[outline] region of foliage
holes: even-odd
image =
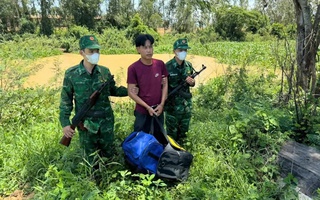
[[[75,26],[72,26],[68,28],[68,33],[67,31],[66,35],[63,35],[66,37],[71,36],[77,38],[75,39],[80,39],[83,35],[87,35],[90,34],[90,30],[89,32],[88,28],[81,26],[73,25]]]
[[[113,54],[136,53],[134,46],[132,45],[132,41],[128,40],[126,36],[127,32],[123,31],[119,31],[119,30],[114,28],[110,29],[105,29],[101,35],[98,35],[98,38],[101,43],[102,47],[101,52],[104,54]]]
[[[204,44],[218,41],[219,40],[219,36],[217,32],[216,33],[215,28],[210,26],[211,27],[207,27],[200,31],[199,29],[198,32],[199,36],[198,39],[201,44]]]
[[[59,88],[34,88],[0,89],[0,136],[2,140],[0,146],[0,196],[5,196],[20,188],[26,194],[34,192],[34,199],[201,199],[293,199],[298,196],[292,186],[294,178],[287,177],[283,187],[278,181],[279,171],[276,161],[277,154],[281,145],[292,133],[294,122],[290,108],[281,107],[277,104],[279,85],[279,78],[268,71],[273,61],[269,42],[250,42],[242,43],[228,42],[200,43],[196,33],[167,35],[158,40],[157,52],[171,52],[173,43],[176,38],[187,37],[192,45],[192,53],[200,55],[209,55],[231,65],[225,75],[212,80],[193,90],[193,115],[187,139],[182,145],[194,155],[189,179],[183,183],[175,183],[158,179],[152,175],[133,174],[127,170],[120,145],[124,138],[132,131],[134,118],[132,111],[134,107],[132,101],[112,103],[115,119],[115,155],[108,159],[95,156],[99,169],[95,170],[82,158],[77,133],[69,148],[62,147],[58,142],[63,134],[58,120]],[[24,74],[23,67],[10,64],[19,58],[25,63],[37,58],[52,55],[64,39],[69,38],[73,45],[77,45],[77,40],[72,37],[36,37],[27,34],[22,36],[12,36],[12,40],[1,43],[1,54],[8,59],[2,61],[1,65]],[[96,34],[106,53],[118,53],[133,52],[135,47],[129,48],[131,41],[125,38],[126,32],[115,29],[107,29],[101,34]],[[246,68],[248,64],[258,64],[256,73],[249,73]],[[242,67],[236,67],[229,63],[236,63]]]
[[[142,22],[151,29],[156,30],[163,27],[175,33],[194,33],[200,29],[219,26],[224,23],[232,22],[232,18],[222,20],[218,20],[219,16],[232,15],[241,30],[236,30],[235,34],[243,40],[242,33],[258,33],[265,32],[267,23],[293,24],[295,18],[293,4],[281,1],[276,1],[267,5],[261,5],[263,1],[257,1],[253,10],[247,1],[239,1],[239,2],[211,0],[205,1],[194,0],[162,1],[153,1],[143,0],[138,2],[129,0],[111,0],[107,1],[97,0],[54,0],[47,1],[43,0],[33,1],[28,0],[18,1],[2,0],[0,3],[0,19],[3,33],[18,33],[21,26],[22,19],[26,19],[35,25],[40,34],[48,36],[52,35],[55,28],[60,28],[72,26],[83,26],[92,31],[94,30],[102,33],[104,28],[116,28],[120,30],[126,29],[130,26],[130,22],[136,13],[140,14]],[[239,5],[239,9],[234,9],[234,15],[225,8],[234,6]],[[231,29],[221,31],[222,26],[217,32],[232,35],[232,32],[228,33],[224,31],[235,31]],[[231,39],[238,41],[238,38]],[[225,39],[225,34],[221,36]],[[77,5],[75,10],[74,5]]]
[[[217,17],[215,27],[216,32],[225,40],[238,41],[245,41],[246,35],[248,33],[252,33],[254,34],[263,32],[261,31],[266,29],[269,23],[268,18],[257,11],[253,10],[254,11],[249,11],[242,8],[236,7],[224,7],[219,9],[217,13]]]
[[[252,11],[247,11],[247,18],[248,18],[246,22],[247,32],[250,32],[254,34],[258,32],[261,29],[266,28],[269,23],[268,18],[260,13],[260,12],[254,10]]]
[[[23,18],[22,20],[21,18],[21,27],[19,31],[19,34],[29,33],[34,34],[35,32],[36,27],[34,23],[28,20]]]
[[[89,0],[91,1],[85,0],[87,1],[79,0],[60,0],[61,4],[67,11],[68,15],[65,16],[70,17],[74,20],[75,25],[80,26],[84,26],[91,30],[95,30],[95,19],[99,14],[99,6],[101,2],[101,0]],[[75,4],[77,8],[75,10]]]
[[[134,7],[133,2],[130,0],[110,0],[108,4],[106,18],[106,25],[109,27],[115,27],[118,29],[124,29],[128,27],[130,23],[131,17],[132,19],[135,13],[136,13]]]
[[[217,23],[215,27],[217,32],[223,39],[233,41],[244,41],[245,39],[245,35],[244,28],[246,17],[247,17],[245,12],[243,9],[236,7],[233,7],[229,8],[224,8],[218,11],[217,14]]]
[[[272,25],[271,34],[277,36],[279,39],[283,39],[285,35],[285,28],[283,24],[275,23],[273,24]]]
[[[141,0],[139,3],[139,16],[140,16],[143,23],[144,24],[151,29],[155,30],[159,27],[162,27],[163,21],[163,20],[160,13],[158,11],[153,1],[145,0]]]
[[[183,0],[180,0],[175,2],[176,10],[176,14],[174,22],[172,24],[172,28],[178,33],[189,33],[193,31],[195,27],[195,23],[194,20],[190,14],[193,10],[192,2],[188,2]]]
[[[132,19],[129,26],[126,31],[127,32],[126,36],[131,39],[133,44],[134,44],[134,41],[137,36],[142,33],[147,33],[152,35],[156,41],[159,40],[159,34],[153,30],[148,28],[148,26],[144,25],[141,19],[139,14],[136,14]]]
[[[53,32],[54,27],[53,26],[52,21],[49,17],[50,9],[52,3],[51,1],[41,0],[40,1],[41,16],[40,23],[40,32],[41,34],[46,36],[50,36]]]
[[[239,195],[236,199],[281,199],[289,193],[293,193],[292,187],[279,188],[277,181],[279,173],[277,163],[277,154],[281,145],[288,137],[293,126],[293,122],[291,113],[281,108],[274,108],[273,103],[277,91],[275,87],[277,84],[274,76],[247,76],[245,69],[235,70],[229,69],[228,73],[224,76],[213,80],[209,83],[200,87],[195,96],[195,107],[192,127],[192,131],[188,132],[188,137],[193,139],[189,141],[193,152],[199,152],[195,158],[202,158],[201,162],[194,166],[195,174],[206,177],[215,177],[216,181],[212,182],[206,182],[208,189],[217,187],[221,176],[224,176],[225,183],[230,184],[224,187],[231,188],[236,188],[235,191],[229,189],[228,192],[220,194],[218,199],[229,199],[232,197],[223,195]],[[220,166],[219,170],[213,171],[212,174],[206,174],[212,172],[208,169],[204,170],[198,166],[207,166],[207,163],[213,163],[213,167]],[[244,193],[240,192],[242,187],[246,188]],[[236,178],[232,178],[232,173],[236,174]],[[209,155],[211,151],[215,155]],[[248,196],[240,196],[240,193]],[[225,164],[225,169],[221,168]],[[202,145],[193,145],[194,143]]]
[[[7,103],[2,109],[2,116],[0,120],[2,136],[0,165],[1,169],[0,178],[0,195],[9,194],[17,188],[24,188],[25,193],[33,191],[36,199],[72,199],[76,198],[91,199],[178,199],[197,198],[206,199],[214,197],[218,199],[273,199],[280,198],[290,190],[279,187],[276,179],[278,170],[275,164],[275,156],[282,141],[286,138],[285,129],[279,126],[284,122],[280,120],[288,117],[284,112],[267,107],[267,102],[260,102],[251,103],[254,107],[250,109],[248,102],[252,101],[244,98],[234,106],[229,92],[241,81],[230,74],[231,80],[225,89],[224,102],[214,108],[209,106],[213,100],[208,100],[207,107],[198,106],[198,100],[211,97],[200,91],[195,97],[195,111],[185,147],[194,154],[195,158],[190,173],[189,179],[186,183],[175,184],[157,179],[153,175],[133,174],[126,170],[120,146],[121,142],[130,132],[134,118],[132,114],[133,104],[129,103],[114,104],[116,143],[116,155],[110,159],[106,160],[98,158],[100,168],[96,172],[80,156],[80,151],[76,136],[68,149],[64,149],[58,142],[61,136],[61,128],[58,121],[59,90],[43,88],[13,91],[9,93],[3,94],[3,101]],[[245,84],[253,86],[243,96],[256,91],[255,87],[259,88],[267,83],[266,79],[258,85],[256,80],[245,78]],[[94,179],[98,175],[103,177],[99,183]],[[203,87],[211,88],[215,81]]]

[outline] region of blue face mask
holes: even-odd
[[[100,54],[98,53],[94,53],[91,55],[86,55],[87,61],[92,64],[97,64],[99,60]]]
[[[177,58],[182,61],[185,60],[186,56],[187,56],[187,52],[186,51],[182,51],[177,53]]]

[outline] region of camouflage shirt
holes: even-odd
[[[178,86],[183,83],[184,83],[186,78],[194,73],[194,71],[195,71],[190,62],[186,61],[183,62],[180,66],[175,59],[176,58],[173,58],[166,63],[166,67],[169,74],[168,81],[168,94]],[[182,88],[168,99],[167,102],[165,110],[170,112],[174,112],[178,114],[181,114],[190,112],[192,107],[191,103],[191,99],[190,86],[188,85]]]
[[[109,84],[104,88],[99,97],[95,105],[91,109],[90,111],[103,111],[107,114],[106,118],[113,118],[113,113],[108,96],[127,96],[127,89],[122,86],[119,87],[115,86],[115,82],[108,68],[102,66],[96,65],[93,70],[91,75],[88,73],[83,64],[81,60],[80,64],[70,68],[66,70],[63,82],[63,87],[61,92],[60,109],[60,122],[63,127],[67,126],[71,124],[70,119],[71,112],[73,108],[73,101],[75,104],[75,115],[78,112],[94,91],[98,90],[101,85],[105,82],[110,80]],[[98,121],[101,123],[101,120]]]

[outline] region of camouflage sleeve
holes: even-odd
[[[73,108],[73,88],[71,83],[67,76],[65,75],[63,82],[63,86],[62,88],[60,102],[60,107],[59,105],[60,112],[59,119],[62,127],[64,127],[70,125],[70,118],[71,112]]]
[[[110,82],[110,95],[113,96],[123,97],[124,96],[128,96],[127,88],[123,86],[116,86],[115,82],[110,73],[110,78],[112,78],[112,80]]]
[[[192,63],[190,62],[188,62],[189,65],[191,69],[191,74],[195,73],[196,71],[193,67]]]

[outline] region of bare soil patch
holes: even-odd
[[[36,73],[28,78],[25,84],[26,87],[45,86],[61,86],[64,73],[65,70],[77,64],[82,60],[82,56],[78,54],[70,54],[66,53],[61,55],[43,58],[38,60],[34,63],[31,64],[35,66],[41,65],[41,69]],[[108,67],[113,75],[115,75],[116,84],[126,86],[127,72],[128,66],[140,58],[140,55],[132,54],[127,54],[123,55],[101,55],[100,58],[99,64]],[[217,63],[215,59],[210,57],[198,56],[192,55],[188,55],[187,60],[191,62],[196,70],[200,70],[203,64],[208,67],[196,78],[197,83],[203,83],[210,79],[223,74],[227,67],[223,64]],[[166,62],[172,58],[173,58],[173,54],[156,54],[152,57],[162,60]]]
[[[61,55],[43,58],[36,61],[31,65],[36,66],[40,66],[40,70],[39,70],[26,81],[25,87],[34,87],[38,86],[53,87],[61,88],[65,70],[69,68],[78,64],[82,60],[82,56],[79,54],[74,54],[66,53]],[[100,57],[99,64],[108,67],[113,75],[115,76],[115,80],[117,85],[127,86],[126,80],[127,78],[127,69],[132,63],[136,61],[140,58],[140,54],[125,54],[123,55],[101,55]],[[201,74],[196,77],[196,86],[204,83],[210,79],[218,76],[223,74],[227,68],[227,65],[217,63],[215,59],[210,57],[198,56],[192,55],[188,55],[187,60],[191,62],[193,66],[197,71],[201,69],[203,64],[207,67]],[[152,57],[162,60],[166,62],[173,58],[174,54],[156,54]],[[131,98],[127,97],[110,97],[111,102],[118,102],[127,101]]]

